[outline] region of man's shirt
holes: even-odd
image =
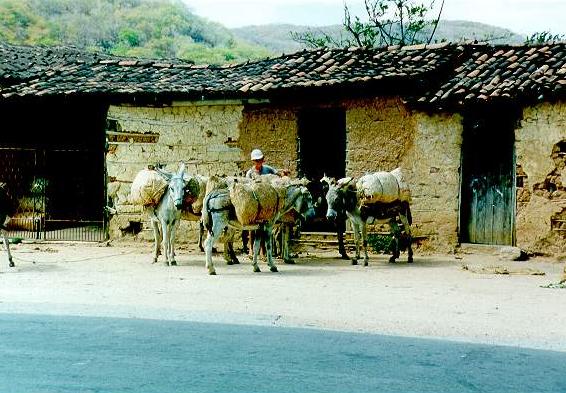
[[[253,174],[258,175],[277,174],[278,173],[276,169],[268,165],[264,164],[263,164],[260,170],[256,172],[255,166],[249,169],[246,173],[246,177],[251,178],[252,178]]]

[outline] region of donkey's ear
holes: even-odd
[[[184,161],[182,161],[179,166],[178,173],[179,174],[181,175],[184,174],[186,166]]]
[[[155,169],[166,181],[170,181],[173,175],[173,174],[159,167],[155,167]]]

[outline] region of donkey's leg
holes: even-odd
[[[205,255],[205,265],[210,275],[216,275],[216,272],[213,263],[212,259],[213,247],[216,242],[217,241],[226,225],[223,216],[216,213],[212,213],[212,219],[213,223],[212,227],[212,231],[208,233],[207,237],[204,243]]]
[[[352,222],[352,226],[354,239],[355,247],[355,256],[351,258],[352,262],[352,265],[357,265],[357,262],[360,257],[360,239],[361,235],[359,229],[359,225],[357,221],[355,220],[351,220]]]
[[[408,263],[412,263],[413,261],[413,255],[412,242],[412,238],[411,234],[407,234],[407,243],[408,241],[407,248],[408,257],[407,261]]]
[[[9,244],[9,242],[8,238],[6,234],[3,230],[0,230],[1,234],[3,238],[4,243],[8,257],[9,263],[9,267],[14,267],[15,265],[13,261],[13,260]]]
[[[240,263],[236,255],[234,248],[234,241],[235,231],[231,229],[230,229],[227,235],[226,245],[225,246],[228,250],[229,255],[231,263],[232,264],[238,264]]]
[[[260,228],[254,231],[253,230],[254,235],[253,248],[253,257],[252,264],[254,273],[255,272],[259,272],[261,271],[258,264],[258,259],[260,251],[261,245],[261,240],[263,236],[262,231],[263,233],[263,228]]]
[[[153,263],[157,263],[158,257],[161,253],[161,249],[162,235],[160,229],[160,225],[159,221],[153,220],[151,220],[152,228],[153,226],[154,242]]]
[[[284,263],[289,264],[295,264],[295,261],[290,257],[290,253],[289,248],[291,226],[288,224],[283,224],[282,240],[281,243],[282,255]]]
[[[199,220],[199,235],[198,246],[201,252],[204,252],[203,241],[205,230],[202,220]]]
[[[162,238],[162,242],[163,254],[165,258],[164,264],[168,267],[170,260],[170,239],[171,229],[167,222],[165,220],[161,220]]]
[[[272,253],[273,249],[273,239],[272,232],[273,228],[272,226],[268,224],[269,225],[265,225],[264,229],[265,233],[265,240],[267,259],[268,266],[270,267],[271,272],[278,272],[278,270],[276,266],[275,265],[273,255]]]
[[[170,236],[169,240],[170,256],[170,264],[171,266],[175,266],[177,265],[175,257],[176,257],[175,252],[175,245],[176,233],[180,220],[175,220],[175,221],[171,226]]]
[[[401,215],[400,216],[400,220],[402,224],[403,230],[402,236],[404,241],[408,242],[407,243],[406,247],[407,247],[408,258],[407,262],[412,264],[413,260],[412,237],[410,224],[407,215],[403,214]],[[410,211],[409,209],[409,213],[410,215]]]
[[[350,259],[345,248],[344,239],[345,224],[345,220],[337,220],[335,223],[337,233],[339,252],[341,256],[342,260],[343,259],[349,260]]]
[[[364,266],[368,266],[369,256],[368,258],[367,243],[367,226],[365,221],[360,222],[361,229],[361,233],[363,250],[364,254]]]
[[[400,230],[396,218],[392,218],[389,223],[391,230],[392,239],[391,243],[390,248],[392,255],[389,260],[390,263],[395,263],[396,259],[400,256]]]

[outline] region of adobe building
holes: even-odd
[[[105,230],[112,239],[143,230],[147,222],[139,207],[128,203],[129,186],[138,170],[157,162],[173,169],[182,159],[193,174],[239,175],[250,166],[249,153],[254,147],[262,148],[270,165],[289,169],[293,175],[319,179],[324,174],[337,177],[358,176],[367,172],[402,168],[412,191],[413,228],[423,251],[448,252],[462,243],[515,245],[533,253],[566,253],[566,192],[563,180],[566,156],[566,44],[532,46],[438,45],[369,49],[319,49],[225,67],[201,67],[177,61],[125,59],[76,52],[69,50],[0,45],[0,51],[15,60],[0,66],[0,109],[6,119],[0,135],[0,146],[13,149],[49,134],[49,144],[34,148],[49,151],[69,143],[78,151],[92,150],[101,154],[82,164],[79,158],[62,159],[61,167],[78,171],[74,182],[98,195],[90,210],[101,212]],[[186,239],[196,236],[196,224],[184,223]],[[77,210],[70,213],[80,220],[85,213]],[[49,195],[47,207],[60,196],[53,194]],[[104,217],[107,205],[114,214]],[[22,197],[27,188],[20,185]]]

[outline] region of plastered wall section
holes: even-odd
[[[523,185],[527,196],[522,198],[518,207],[516,225],[516,232],[517,246],[533,252],[566,252],[566,234],[553,232],[551,228],[551,217],[566,210],[566,201],[563,196],[555,198],[547,193],[542,194],[535,192],[534,188],[536,184],[544,182],[548,175],[554,172],[559,174],[563,186],[566,182],[566,169],[557,167],[556,160],[551,157],[553,147],[557,144],[566,140],[566,101],[555,103],[543,103],[539,105],[525,108],[523,112],[523,118],[516,132],[516,156],[517,162],[526,176]]]
[[[389,171],[401,166],[412,193],[413,232],[415,236],[423,238],[419,241],[422,250],[439,251],[451,251],[458,243],[459,175],[462,135],[461,119],[459,115],[429,115],[424,113],[411,111],[397,98],[358,100],[346,102],[347,144],[347,156],[346,171],[348,176],[359,176],[371,171]]]
[[[151,164],[159,163],[165,164],[167,170],[176,170],[180,161],[187,162],[187,172],[204,175],[234,175],[239,173],[243,154],[238,144],[243,107],[239,105],[185,105],[165,107],[134,107],[133,106],[110,106],[107,118],[116,121],[122,134],[153,134],[157,136],[156,143],[141,143],[132,141],[128,142],[110,143],[106,159],[108,178],[108,194],[117,212],[110,221],[110,238],[121,237],[127,232],[131,222],[142,222],[145,229],[138,235],[145,238],[151,238],[148,221],[140,206],[131,205],[128,200],[132,180],[139,171]],[[189,239],[193,240],[196,236],[196,223],[182,222],[179,234],[179,240]]]
[[[243,120],[240,126],[240,132],[239,145],[243,154],[242,159],[243,164],[241,168],[243,172],[247,171],[252,165],[249,154],[253,149],[257,148],[261,149],[265,156],[266,163],[278,169],[284,169],[289,170],[291,176],[296,176],[297,170],[297,115],[295,109],[282,107],[278,108],[259,106],[251,106],[244,109],[243,116]]]

